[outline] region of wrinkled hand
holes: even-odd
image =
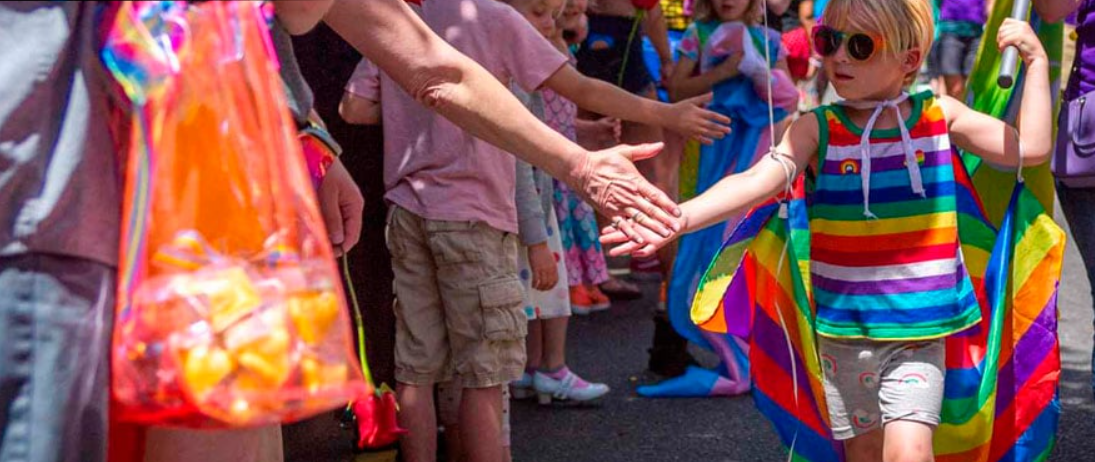
[[[529,246],[527,251],[529,263],[532,275],[532,279],[531,284],[534,289],[540,291],[548,291],[555,287],[559,282],[557,264],[553,254],[546,243],[542,243]]]
[[[331,243],[335,250],[336,256],[340,256],[358,243],[361,232],[364,200],[359,189],[354,181],[339,160],[335,159],[320,184],[318,192],[319,205]]]
[[[1037,60],[1048,62],[1048,58],[1044,48],[1036,33],[1033,30],[1029,23],[1010,18],[1007,18],[1001,25],[998,31],[997,38],[997,45],[1001,51],[1010,46],[1014,46],[1019,50],[1019,54],[1023,61],[1028,65]]]
[[[681,212],[679,208],[667,195],[645,180],[634,166],[633,162],[648,159],[657,155],[664,146],[663,142],[636,146],[623,145],[601,151],[589,153],[580,168],[575,174],[571,185],[584,199],[612,221],[625,235],[640,242],[645,239],[634,230],[630,219],[641,215],[644,227],[659,235],[670,236],[672,231],[681,229],[679,219]]]
[[[714,99],[712,92],[707,94],[680,101],[672,106],[673,115],[669,122],[669,128],[689,138],[697,140],[705,144],[712,144],[714,139],[720,139],[730,132],[729,124],[731,120],[724,115],[703,108]]]

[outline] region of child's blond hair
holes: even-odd
[[[933,10],[928,0],[831,0],[827,5],[822,16],[824,24],[839,30],[875,33],[884,37],[886,52],[895,53],[916,49],[920,50],[920,60],[925,59],[932,45],[934,33]]]

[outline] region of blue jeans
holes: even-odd
[[[1072,237],[1079,251],[1086,270],[1087,276],[1092,288],[1093,296],[1095,296],[1095,188],[1072,188],[1064,186],[1058,183],[1057,188],[1059,201],[1072,233]],[[1092,384],[1094,395],[1095,393],[1095,373],[1093,373]],[[1095,372],[1095,351],[1093,351],[1092,364]]]
[[[106,454],[109,378],[108,362],[115,286],[115,270],[109,266],[82,259],[39,254],[0,257],[0,462],[105,461]]]

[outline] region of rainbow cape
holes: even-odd
[[[1056,296],[1065,242],[1064,233],[1045,212],[1041,203],[1023,181],[1015,184],[998,228],[992,225],[967,173],[956,171],[959,188],[959,232],[965,260],[981,302],[983,318],[979,325],[947,339],[947,371],[942,421],[935,438],[936,459],[940,461],[1014,461],[1045,460],[1053,446],[1059,409],[1057,387],[1059,372]],[[791,193],[754,209],[723,246],[703,277],[692,308],[693,321],[703,330],[733,334],[749,340],[749,359],[756,405],[774,427],[795,461],[843,461],[841,445],[832,438],[821,382],[822,370],[816,347],[809,267],[809,234],[803,181],[801,177]]]

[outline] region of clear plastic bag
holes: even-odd
[[[270,9],[261,2],[231,1],[187,6],[185,2],[128,2],[122,5],[108,36],[103,59],[130,98],[133,116],[127,163],[123,237],[113,351],[113,393],[119,407],[118,419],[151,424],[199,427],[244,426],[292,421],[340,406],[369,392],[353,353],[348,314],[334,260],[287,103],[269,33]]]

